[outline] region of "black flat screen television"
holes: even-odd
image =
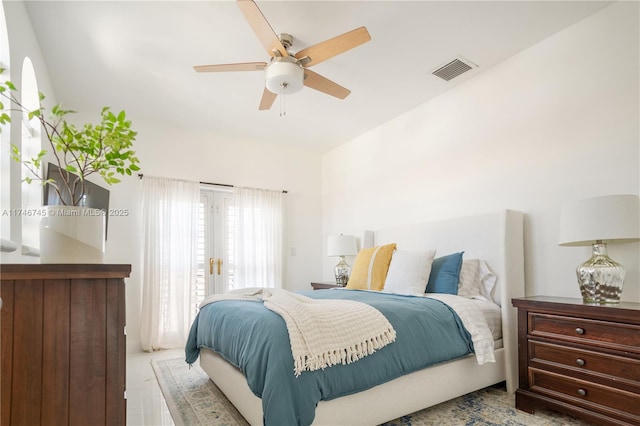
[[[87,180],[85,180],[85,194],[84,199],[79,205],[87,207],[99,209],[105,211],[105,220],[106,224],[105,235],[106,240],[108,227],[109,197],[109,190]],[[52,185],[47,185],[44,187],[43,202],[44,205],[62,205],[60,198]],[[62,172],[60,168],[54,164],[48,162],[46,177],[48,179],[53,179],[57,182],[62,182],[61,174]],[[60,187],[63,199],[69,204],[70,196],[69,192],[62,184]],[[77,179],[77,175],[70,173],[72,180]]]

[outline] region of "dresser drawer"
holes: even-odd
[[[543,394],[592,410],[607,412],[611,415],[617,416],[640,423],[640,394],[626,391],[581,380],[559,374],[552,373],[529,367],[530,390]]]
[[[630,386],[635,386],[640,392],[640,359],[629,358],[580,349],[554,344],[531,341],[529,343],[530,365],[535,366],[553,365],[601,377],[619,383],[623,382]]]
[[[605,321],[583,319],[554,315],[529,312],[528,320],[528,333],[532,336],[560,339],[573,342],[579,342],[624,351],[640,353],[640,326],[631,324],[613,323]]]

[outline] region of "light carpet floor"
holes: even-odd
[[[550,411],[538,410],[535,416],[515,409],[514,395],[509,394],[499,385],[474,392],[386,423],[385,426],[420,426],[435,425],[439,426],[480,425],[538,426],[588,425],[571,417]],[[235,408],[197,364],[190,368],[183,359],[170,359],[151,362],[159,384],[175,423],[178,426],[214,425],[219,426],[244,426],[248,424]]]

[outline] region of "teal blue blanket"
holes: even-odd
[[[277,314],[264,307],[261,301],[221,301],[204,306],[198,314],[192,326],[186,347],[186,362],[191,364],[198,359],[200,347],[212,349],[243,372],[253,393],[262,399],[265,426],[310,425],[314,420],[316,403],[361,391],[435,364],[467,355],[473,351],[471,337],[454,311],[442,302],[433,299],[353,290],[325,290],[302,292],[307,296],[318,299],[344,299],[364,302],[379,310],[396,330],[396,341],[373,354],[349,365],[337,365],[318,371],[305,371],[296,379],[287,329],[284,320]]]

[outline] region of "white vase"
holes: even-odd
[[[105,231],[106,217],[104,211],[87,207],[67,206],[44,206],[46,215],[42,217],[40,224],[40,263],[103,263],[105,247]]]

